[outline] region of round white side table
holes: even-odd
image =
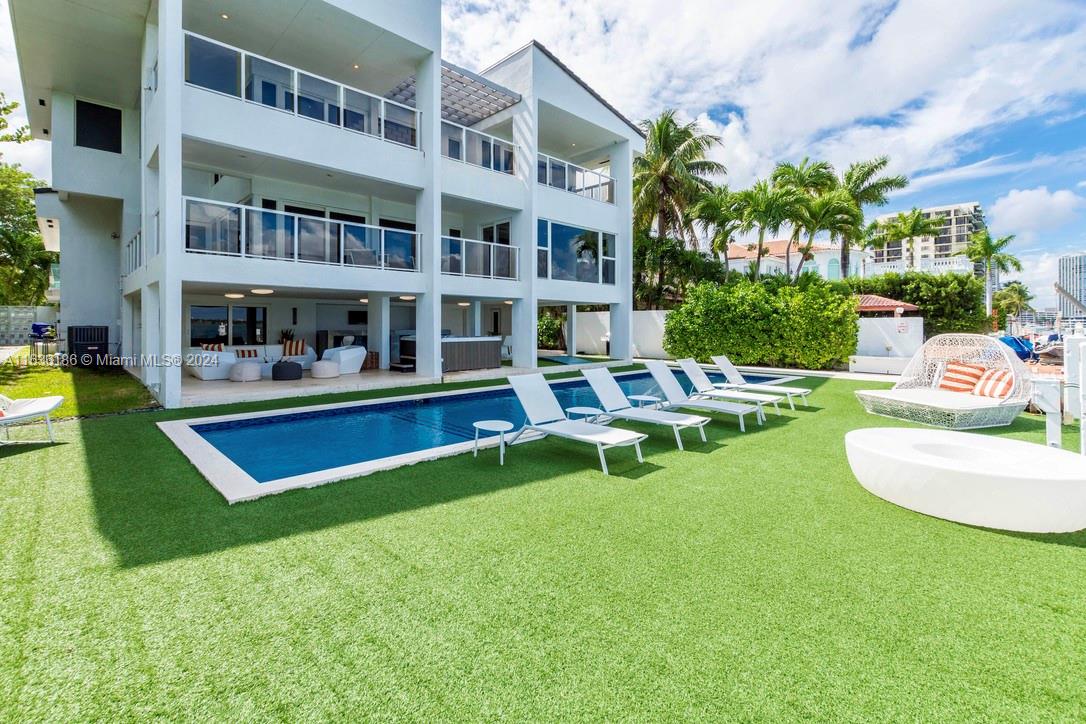
[[[504,466],[505,433],[513,429],[513,424],[504,420],[482,420],[473,423],[475,433],[473,453],[473,457],[477,457],[479,437],[480,432],[486,432],[497,433],[499,436],[500,464]]]
[[[567,415],[579,415],[583,417],[584,421],[591,422],[606,414],[603,410],[594,407],[584,406],[575,406],[566,409]]]
[[[661,402],[661,398],[651,395],[645,395],[639,394],[637,395],[627,395],[628,399],[634,402],[636,402],[638,407],[655,407]]]

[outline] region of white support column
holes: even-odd
[[[566,337],[566,354],[569,356],[576,356],[577,352],[576,325],[577,304],[569,304],[567,307],[567,315],[565,335]]]
[[[624,222],[617,236],[616,279],[619,283],[622,299],[620,303],[610,305],[610,355],[612,359],[627,360],[632,358],[632,312],[633,308],[632,287],[633,256],[632,189],[632,151],[630,143],[626,141],[616,145],[612,154],[611,167],[615,180],[616,206],[624,211]]]
[[[533,369],[537,367],[537,340],[538,318],[536,283],[537,277],[537,221],[535,212],[538,189],[536,174],[538,112],[536,99],[531,95],[524,95],[513,118],[513,138],[517,145],[516,174],[526,189],[524,208],[519,212],[514,213],[511,220],[511,234],[513,242],[519,247],[518,258],[518,270],[524,297],[513,301],[511,319],[512,364],[516,368]]]
[[[468,330],[470,335],[475,336],[482,336],[483,318],[482,302],[478,300],[473,300],[469,308],[469,326]]]
[[[141,289],[141,329],[142,339],[140,345],[142,354],[146,356],[158,354],[160,346],[159,305],[158,284],[151,284]],[[144,384],[150,386],[160,385],[159,370],[154,367],[142,365],[140,369],[140,377]]]
[[[512,306],[512,363],[514,367],[526,369],[535,369],[537,364],[538,310],[534,301],[527,299],[517,299]]]
[[[370,293],[368,297],[368,314],[367,318],[368,328],[368,349],[378,354],[379,364],[379,369],[388,369],[390,361],[390,295]]]
[[[158,0],[158,43],[159,93],[161,97],[161,134],[158,139],[158,193],[162,232],[161,251],[162,261],[158,287],[158,319],[151,321],[159,331],[158,347],[148,347],[146,352],[159,354],[166,358],[180,358],[182,354],[182,320],[181,270],[184,255],[182,236],[184,217],[182,198],[182,112],[181,99],[184,80],[184,38],[182,22],[182,0]],[[164,365],[159,368],[159,401],[167,408],[179,407],[181,400],[181,368],[177,365]]]
[[[440,110],[441,76],[440,47],[433,54],[420,62],[416,78],[416,104],[421,113],[419,139],[425,162],[425,187],[416,193],[416,226],[421,235],[421,253],[423,272],[426,282],[426,292],[416,298],[416,371],[420,376],[438,378],[442,373],[441,345],[442,299],[440,264],[441,211],[440,158]]]

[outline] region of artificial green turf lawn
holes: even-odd
[[[100,369],[61,367],[25,363],[27,349],[0,364],[0,393],[12,398],[20,398],[62,395],[66,399],[54,416],[59,418],[86,415],[106,414],[158,406],[147,389],[140,382],[123,370],[106,368]]]
[[[1026,537],[973,528],[914,514],[869,495],[851,478],[841,438],[848,429],[894,423],[863,414],[851,391],[871,384],[811,379],[813,405],[742,434],[727,420],[709,425],[710,442],[677,452],[669,431],[649,430],[645,465],[637,466],[629,449],[609,452],[613,477],[600,475],[594,449],[555,439],[513,447],[499,469],[496,449],[439,461],[229,507],[152,423],[228,409],[142,413],[60,423],[61,445],[0,452],[0,721],[174,718],[212,720],[359,718],[434,720],[794,719],[1071,720],[1086,717],[1086,534]],[[1044,427],[1038,418],[1025,417],[1001,434],[1040,442]]]

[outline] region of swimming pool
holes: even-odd
[[[495,389],[438,394],[381,401],[327,405],[292,410],[158,423],[161,427],[230,503],[296,487],[304,487],[470,450],[474,436],[473,421],[488,419],[506,420],[520,428],[525,414],[509,386]],[[570,379],[551,381],[551,386],[563,408],[600,405],[584,377]],[[626,394],[658,394],[659,390],[648,372],[634,372],[615,376]],[[684,389],[690,385],[684,374],[675,372]],[[723,381],[723,376],[710,374],[713,381]],[[751,377],[750,382],[773,379]]]

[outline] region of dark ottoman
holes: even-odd
[[[302,366],[296,362],[285,360],[281,360],[272,365],[272,379],[275,381],[281,381],[298,380],[302,378]]]

